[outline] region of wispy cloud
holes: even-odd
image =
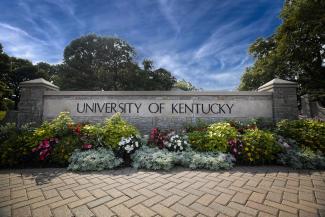
[[[40,61],[41,60],[37,58],[41,55],[46,55],[48,59],[49,58],[48,53],[44,52],[44,47],[48,47],[49,45],[47,42],[40,39],[34,37],[25,31],[19,28],[4,23],[0,23],[0,40],[5,46],[6,51],[7,51],[14,54],[19,57],[29,59],[36,61]]]
[[[160,6],[159,5],[160,10],[166,19],[171,25],[173,29],[174,29],[176,33],[179,33],[181,30],[181,28],[177,20],[174,15],[175,11],[174,8],[175,10],[175,1],[167,0],[160,0],[158,1]]]
[[[245,68],[251,64],[252,60],[247,52],[249,45],[258,37],[270,35],[279,23],[277,17],[284,0],[266,1],[262,0],[204,1],[189,0],[185,1],[171,0],[163,0],[153,1],[149,0],[129,1],[110,0],[106,1],[70,0],[13,0],[0,2],[1,8],[10,8],[10,13],[5,9],[0,16],[0,42],[4,45],[5,51],[12,55],[32,60],[33,62],[46,61],[50,63],[57,63],[61,61],[64,48],[71,40],[88,33],[120,37],[133,45],[138,52],[137,60],[141,62],[143,58],[149,58],[154,61],[156,67],[163,67],[170,71],[178,78],[188,80],[198,87],[206,89],[235,89]]]

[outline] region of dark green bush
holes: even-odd
[[[325,154],[325,123],[324,121],[308,119],[302,119],[300,120],[283,120],[277,123],[277,127],[276,130],[278,134],[286,138],[294,139],[297,143],[300,148],[309,148],[314,151],[320,151]]]
[[[7,124],[0,126],[0,163],[1,167],[7,166],[11,167],[20,165],[28,161],[31,162],[31,154],[33,146],[30,140],[32,136],[34,128],[29,124],[23,125],[22,127],[18,127],[13,123],[7,123]]]
[[[193,131],[189,133],[188,134],[188,138],[189,142],[194,150],[202,151],[206,151],[205,148],[207,145],[209,141],[208,139],[208,135],[206,131]]]
[[[238,148],[238,160],[241,162],[251,164],[262,164],[275,162],[276,156],[282,149],[277,143],[276,138],[274,134],[270,132],[261,130],[256,128],[257,129],[250,129],[246,130],[244,134],[240,138],[242,146]]]

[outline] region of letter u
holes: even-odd
[[[80,113],[84,113],[85,109],[85,103],[83,103],[83,110],[81,111],[79,111],[79,103],[77,103],[77,112]]]

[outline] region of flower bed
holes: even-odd
[[[108,119],[102,124],[86,124],[74,123],[68,113],[61,113],[58,117],[50,122],[44,122],[38,129],[28,125],[19,128],[12,124],[0,125],[0,154],[2,167],[27,166],[67,166],[70,170],[79,171],[111,169],[121,166],[132,166],[136,168],[169,170],[175,166],[180,166],[195,169],[207,169],[211,170],[228,169],[235,165],[244,165],[277,164],[300,168],[316,169],[325,168],[324,146],[325,130],[324,122],[313,120],[280,121],[274,129],[267,130],[258,128],[257,124],[252,121],[246,123],[234,122],[221,122],[209,124],[198,122],[198,126],[192,125],[177,133],[172,130],[161,130],[157,128],[153,128],[149,136],[141,136],[138,130],[124,120],[117,114]]]

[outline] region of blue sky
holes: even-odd
[[[83,35],[91,33],[122,38],[132,45],[137,50],[137,61],[141,63],[144,58],[153,59],[155,67],[163,67],[170,71],[179,79],[186,79],[196,86],[208,90],[233,90],[238,86],[240,78],[246,67],[251,65],[253,60],[248,54],[248,47],[258,37],[266,37],[273,33],[280,23],[279,13],[283,5],[283,0],[126,0],[37,0],[2,0],[0,4],[1,11],[0,18],[0,42],[8,54],[19,57],[28,59],[35,63],[42,61],[55,64],[62,62],[64,48],[70,41]]]

